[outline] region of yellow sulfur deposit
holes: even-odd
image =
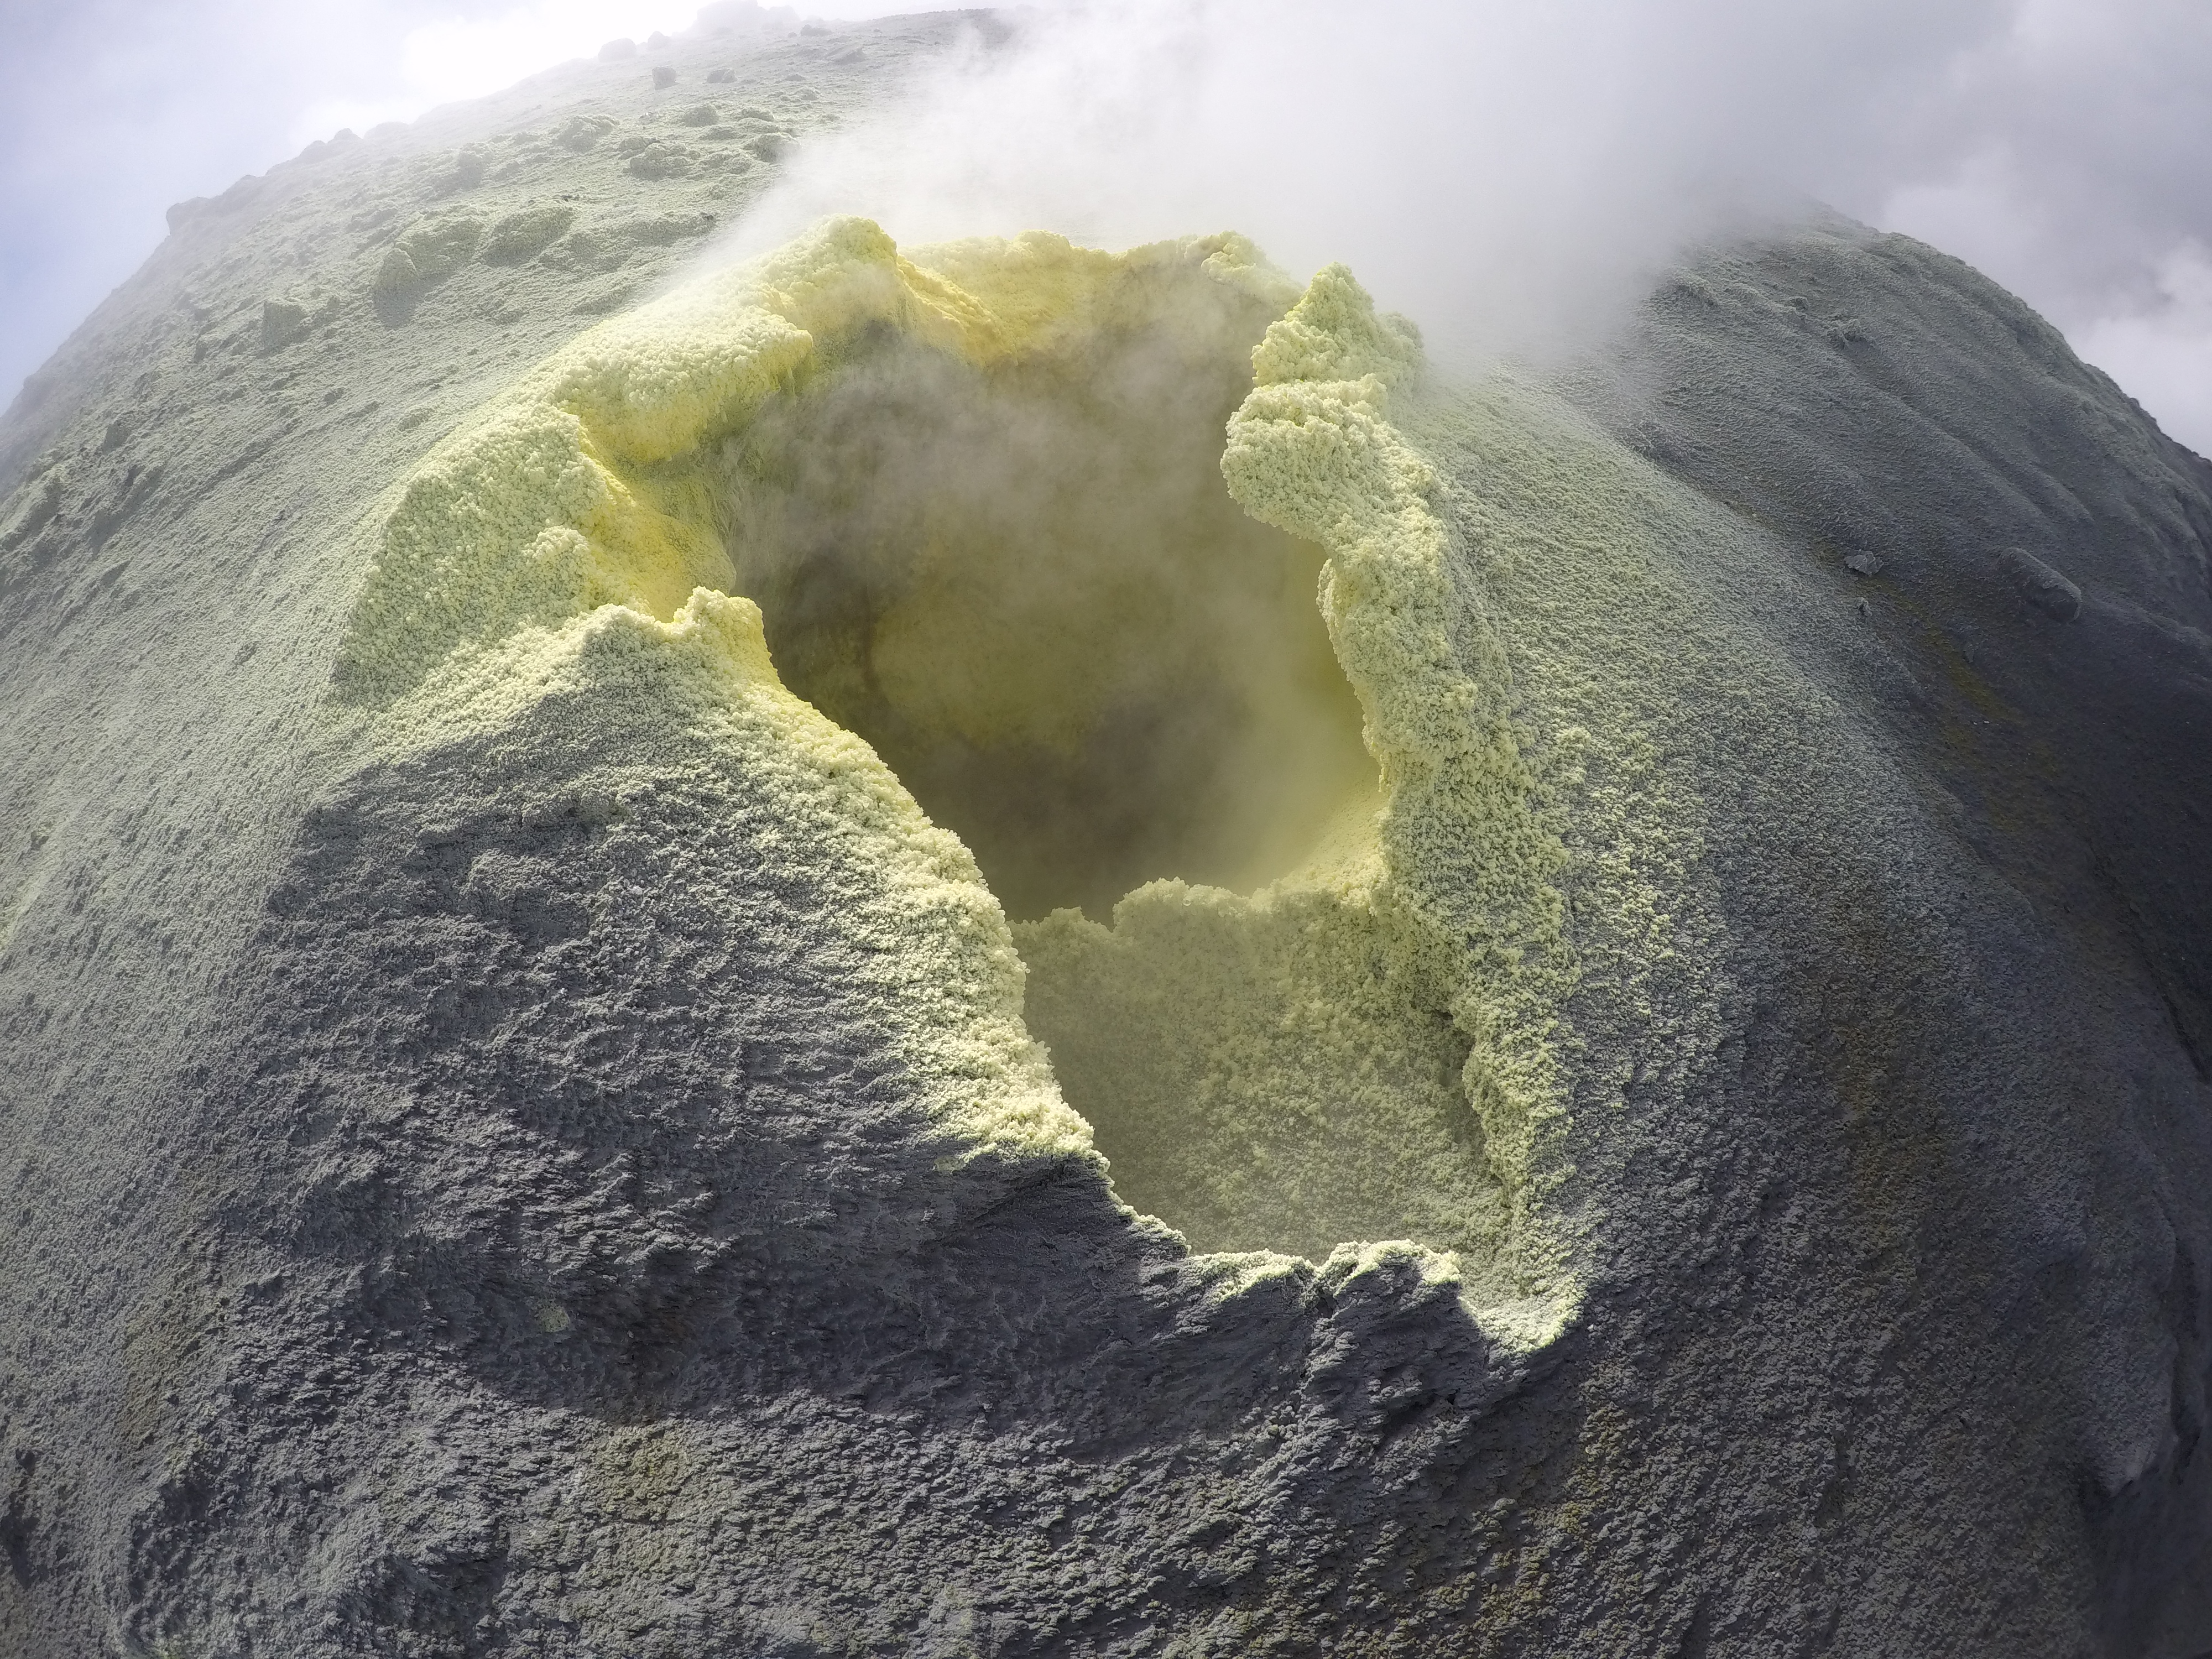
[[[436,450],[374,515],[376,556],[343,650],[338,692],[396,752],[505,720],[556,685],[656,700],[787,800],[795,849],[832,837],[883,876],[843,920],[880,966],[870,989],[909,1034],[905,1058],[946,1131],[973,1146],[1080,1149],[1087,1127],[1123,1198],[1207,1249],[1326,1255],[1338,1244],[1401,1237],[1443,1253],[1478,1306],[1567,1291],[1538,1237],[1557,1108],[1549,1027],[1572,975],[1559,935],[1557,842],[1535,815],[1505,708],[1505,657],[1448,556],[1428,468],[1389,416],[1420,373],[1419,340],[1333,266],[1301,294],[1233,235],[1188,240],[1109,256],[1038,234],[900,252],[875,225],[851,219],[585,333]]]

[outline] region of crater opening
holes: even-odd
[[[769,402],[725,450],[720,527],[739,591],[760,605],[772,658],[786,685],[874,747],[932,817],[963,839],[1011,919],[1034,919],[1066,907],[1102,921],[1132,889],[1168,877],[1247,893],[1297,865],[1346,805],[1372,793],[1376,769],[1362,745],[1358,704],[1334,656],[1316,599],[1322,552],[1249,518],[1231,498],[1218,469],[1225,422],[1251,386],[1249,352],[1271,317],[1255,302],[1231,303],[1201,280],[1206,308],[1088,332],[1055,349],[982,367],[887,327],[851,340],[805,385]]]
[[[1379,769],[1363,739],[1362,708],[1322,620],[1323,550],[1248,516],[1221,473],[1229,420],[1254,387],[1253,352],[1281,307],[1183,262],[1139,270],[1111,304],[1046,291],[1019,350],[983,351],[893,322],[817,334],[805,368],[719,445],[708,469],[735,590],[758,604],[771,659],[786,687],[872,744],[934,822],[960,836],[1008,915],[1027,971],[1024,1018],[1132,1206],[1170,1223],[1199,1250],[1275,1250],[1322,1260],[1340,1243],[1402,1238],[1460,1253],[1465,1276],[1480,1282],[1498,1263],[1509,1210],[1465,1082],[1474,1046],[1455,1012],[1458,958],[1392,890],[1378,853]]]
[[[1340,1244],[1405,1239],[1457,1254],[1469,1296],[1509,1298],[1549,1058],[1539,1029],[1554,988],[1553,846],[1526,807],[1522,772],[1480,672],[1500,653],[1449,584],[1444,536],[1421,499],[1425,464],[1382,416],[1394,387],[1419,368],[1416,337],[1331,266],[1301,294],[1227,234],[1102,254],[1042,234],[899,252],[877,226],[848,219],[581,335],[424,460],[374,525],[379,550],[340,659],[343,696],[388,712],[395,742],[506,712],[585,662],[623,697],[670,697],[679,719],[743,704],[746,720],[700,725],[699,740],[755,754],[763,800],[851,816],[818,854],[845,871],[879,857],[911,877],[864,895],[881,1013],[910,1043],[919,1095],[955,1134],[1073,1133],[1035,1065],[1041,1041],[1066,1104],[1086,1119],[1121,1196],[1207,1251],[1277,1249],[1321,1260]],[[872,746],[930,818],[963,840],[1006,914],[1026,975],[1018,1024],[1005,938],[909,811],[764,678],[763,642],[781,685]]]

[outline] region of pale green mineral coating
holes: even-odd
[[[1537,1217],[1561,1170],[1552,1028],[1574,971],[1560,935],[1560,841],[1541,816],[1509,720],[1506,661],[1474,596],[1455,587],[1431,468],[1389,420],[1390,398],[1420,373],[1419,338],[1331,266],[1299,297],[1235,237],[1194,240],[1111,257],[1040,235],[901,255],[874,225],[850,220],[589,331],[533,371],[431,454],[371,517],[377,552],[343,648],[338,699],[391,754],[498,725],[550,691],[588,680],[665,703],[783,798],[794,852],[832,840],[884,879],[837,918],[876,965],[867,992],[892,1014],[945,1131],[973,1146],[1081,1153],[1096,1129],[1125,1200],[1167,1216],[1199,1249],[1325,1254],[1347,1241],[1401,1238],[1446,1253],[1478,1304],[1541,1299],[1522,1336],[1552,1328],[1572,1286]],[[715,534],[703,448],[739,430],[771,395],[798,395],[847,343],[886,327],[981,366],[1047,352],[1077,362],[1094,333],[1134,321],[1176,325],[1161,272],[1194,274],[1288,307],[1253,353],[1255,388],[1231,422],[1220,471],[1248,513],[1326,551],[1319,599],[1336,657],[1360,704],[1380,793],[1356,794],[1302,866],[1247,896],[1164,880],[1130,895],[1109,930],[1068,911],[1012,931],[962,843],[935,826],[869,746],[789,693],[770,665],[758,607],[729,593],[733,563]]]

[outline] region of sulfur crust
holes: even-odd
[[[1085,1060],[1133,1079],[1146,1102],[1146,1177],[1174,1187],[1185,1212],[1207,1217],[1216,1248],[1250,1247],[1304,1211],[1298,1249],[1316,1256],[1390,1216],[1417,1242],[1449,1251],[1474,1300],[1496,1310],[1518,1305],[1525,1340],[1542,1340],[1575,1298],[1572,1274],[1535,1217],[1565,1172],[1553,1024],[1575,976],[1553,879],[1565,860],[1556,833],[1540,821],[1505,707],[1510,681],[1504,651],[1473,595],[1454,591],[1443,527],[1429,504],[1436,474],[1387,419],[1389,397],[1420,370],[1419,339],[1401,320],[1380,317],[1346,270],[1327,268],[1254,352],[1257,386],[1230,423],[1222,470],[1237,500],[1254,516],[1327,550],[1320,602],[1337,657],[1361,702],[1366,743],[1382,770],[1378,806],[1351,811],[1308,865],[1249,896],[1155,883],[1122,901],[1110,930],[1068,912],[1016,930],[1031,971],[1031,1023],[1060,1053],[1072,1039],[1109,1050]],[[1123,1191],[1144,1186],[1117,1153]],[[1111,1012],[1084,1018],[1075,1010],[1103,1000]]]
[[[1430,467],[1389,420],[1390,398],[1419,372],[1419,339],[1332,266],[1300,295],[1237,237],[1210,236],[1110,256],[1040,234],[902,254],[874,224],[842,219],[754,264],[715,276],[580,336],[439,447],[370,516],[374,562],[342,648],[336,696],[395,754],[501,724],[557,688],[652,702],[781,801],[793,859],[834,845],[880,876],[838,919],[873,965],[867,989],[905,1032],[903,1057],[945,1132],[967,1149],[1090,1157],[1092,1127],[1066,1104],[1033,1030],[1060,999],[1182,983],[1193,1017],[1152,1030],[1181,1045],[1184,1072],[1221,1085],[1165,1105],[1218,1189],[1206,1200],[1230,1217],[1304,1201],[1322,1234],[1192,1240],[1202,1248],[1325,1248],[1354,1237],[1413,1237],[1480,1302],[1571,1301],[1571,1274],[1542,1248],[1537,1212],[1561,1173],[1553,1023],[1574,975],[1560,933],[1558,836],[1540,821],[1506,712],[1506,659],[1474,597],[1455,588]],[[893,329],[976,364],[1079,352],[1087,333],[1157,312],[1158,283],[1189,270],[1286,309],[1254,353],[1255,388],[1230,423],[1221,471],[1249,514],[1327,550],[1320,599],[1332,645],[1360,704],[1380,793],[1347,801],[1336,829],[1300,867],[1248,896],[1169,881],[1139,890],[1105,928],[1069,912],[1012,931],[963,845],[932,823],[872,749],[784,689],[769,659],[758,607],[738,597],[696,456],[870,330]],[[1266,1085],[1300,1073],[1323,1079],[1304,1138]],[[1363,1218],[1364,1234],[1326,1233],[1326,1218]],[[1347,1147],[1364,1184],[1341,1188]],[[1524,1318],[1531,1341],[1557,1318]]]
[[[1320,600],[1334,646],[1364,706],[1368,743],[1381,765],[1385,806],[1378,825],[1384,864],[1415,915],[1468,954],[1452,1011],[1476,1045],[1466,1080],[1496,1168],[1513,1191],[1547,1176],[1539,1142],[1558,1089],[1549,1013],[1571,989],[1574,972],[1561,936],[1562,902],[1554,881],[1565,860],[1557,836],[1540,820],[1507,708],[1511,678],[1505,652],[1474,592],[1456,591],[1447,565],[1447,532],[1430,504],[1437,472],[1385,418],[1389,392],[1419,368],[1418,345],[1405,325],[1378,319],[1343,266],[1330,266],[1255,355],[1261,385],[1232,422],[1222,467],[1237,499],[1255,517],[1320,542],[1329,552]]]
[[[1291,295],[1242,238],[1220,235],[1108,256],[1037,232],[1008,242],[953,244],[939,252],[945,266],[992,297],[988,305],[952,280],[903,257],[872,222],[844,218],[756,263],[710,277],[589,331],[543,363],[430,454],[370,517],[377,547],[372,574],[350,622],[338,669],[342,697],[374,707],[389,706],[435,671],[525,630],[549,630],[605,604],[668,617],[697,586],[726,586],[730,562],[715,541],[696,474],[667,465],[743,425],[770,394],[802,379],[825,343],[886,325],[984,365],[1024,351],[1048,350],[1074,331],[1139,305],[1148,272],[1170,261],[1198,264],[1213,279],[1288,302]]]

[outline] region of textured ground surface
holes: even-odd
[[[1382,889],[1346,879],[1249,900],[1148,889],[1108,933],[1097,921],[1008,932],[958,848],[933,840],[884,773],[744,663],[734,609],[638,592],[640,613],[554,611],[538,587],[513,612],[554,643],[525,690],[451,669],[442,704],[364,699],[356,675],[403,480],[441,471],[533,367],[672,278],[691,248],[741,212],[790,143],[882,94],[958,20],[888,23],[744,49],[711,40],[564,72],[402,131],[340,143],[179,215],[149,265],[110,300],[0,422],[0,1652],[121,1655],[1047,1652],[2159,1656],[2212,1650],[2212,468],[2162,437],[2049,328],[1957,263],[1904,240],[1820,225],[1695,262],[1601,366],[1553,386],[1427,387],[1331,308],[1264,365],[1231,455],[1313,454],[1313,469],[1237,471],[1236,500],[1327,552],[1334,645],[1383,757]],[[1279,1188],[1250,1173],[1290,1154],[1248,1132],[1241,1064],[1291,1077],[1368,992],[1352,985],[1345,923],[1393,890],[1443,944],[1353,931],[1392,1011],[1432,994],[1437,1076],[1487,1221],[1415,1245],[1350,1247],[1324,1262],[1195,1255],[1118,1200],[1090,1139],[1176,1204]],[[1084,967],[1175,929],[1173,1014],[1252,1046],[1113,1043],[1159,976]],[[999,1019],[1016,939],[1059,1091],[1010,1024],[981,1060],[945,1036]],[[1132,1066],[1155,1096],[1185,1086],[1195,1104],[1187,1170],[1164,1149],[1159,1103],[1117,1128]],[[1355,1148],[1372,1076],[1305,1101]],[[1436,622],[1419,660],[1360,613]],[[607,456],[644,493],[673,485],[659,461]],[[948,1077],[999,1078],[993,1122]],[[959,973],[912,972],[919,929]]]

